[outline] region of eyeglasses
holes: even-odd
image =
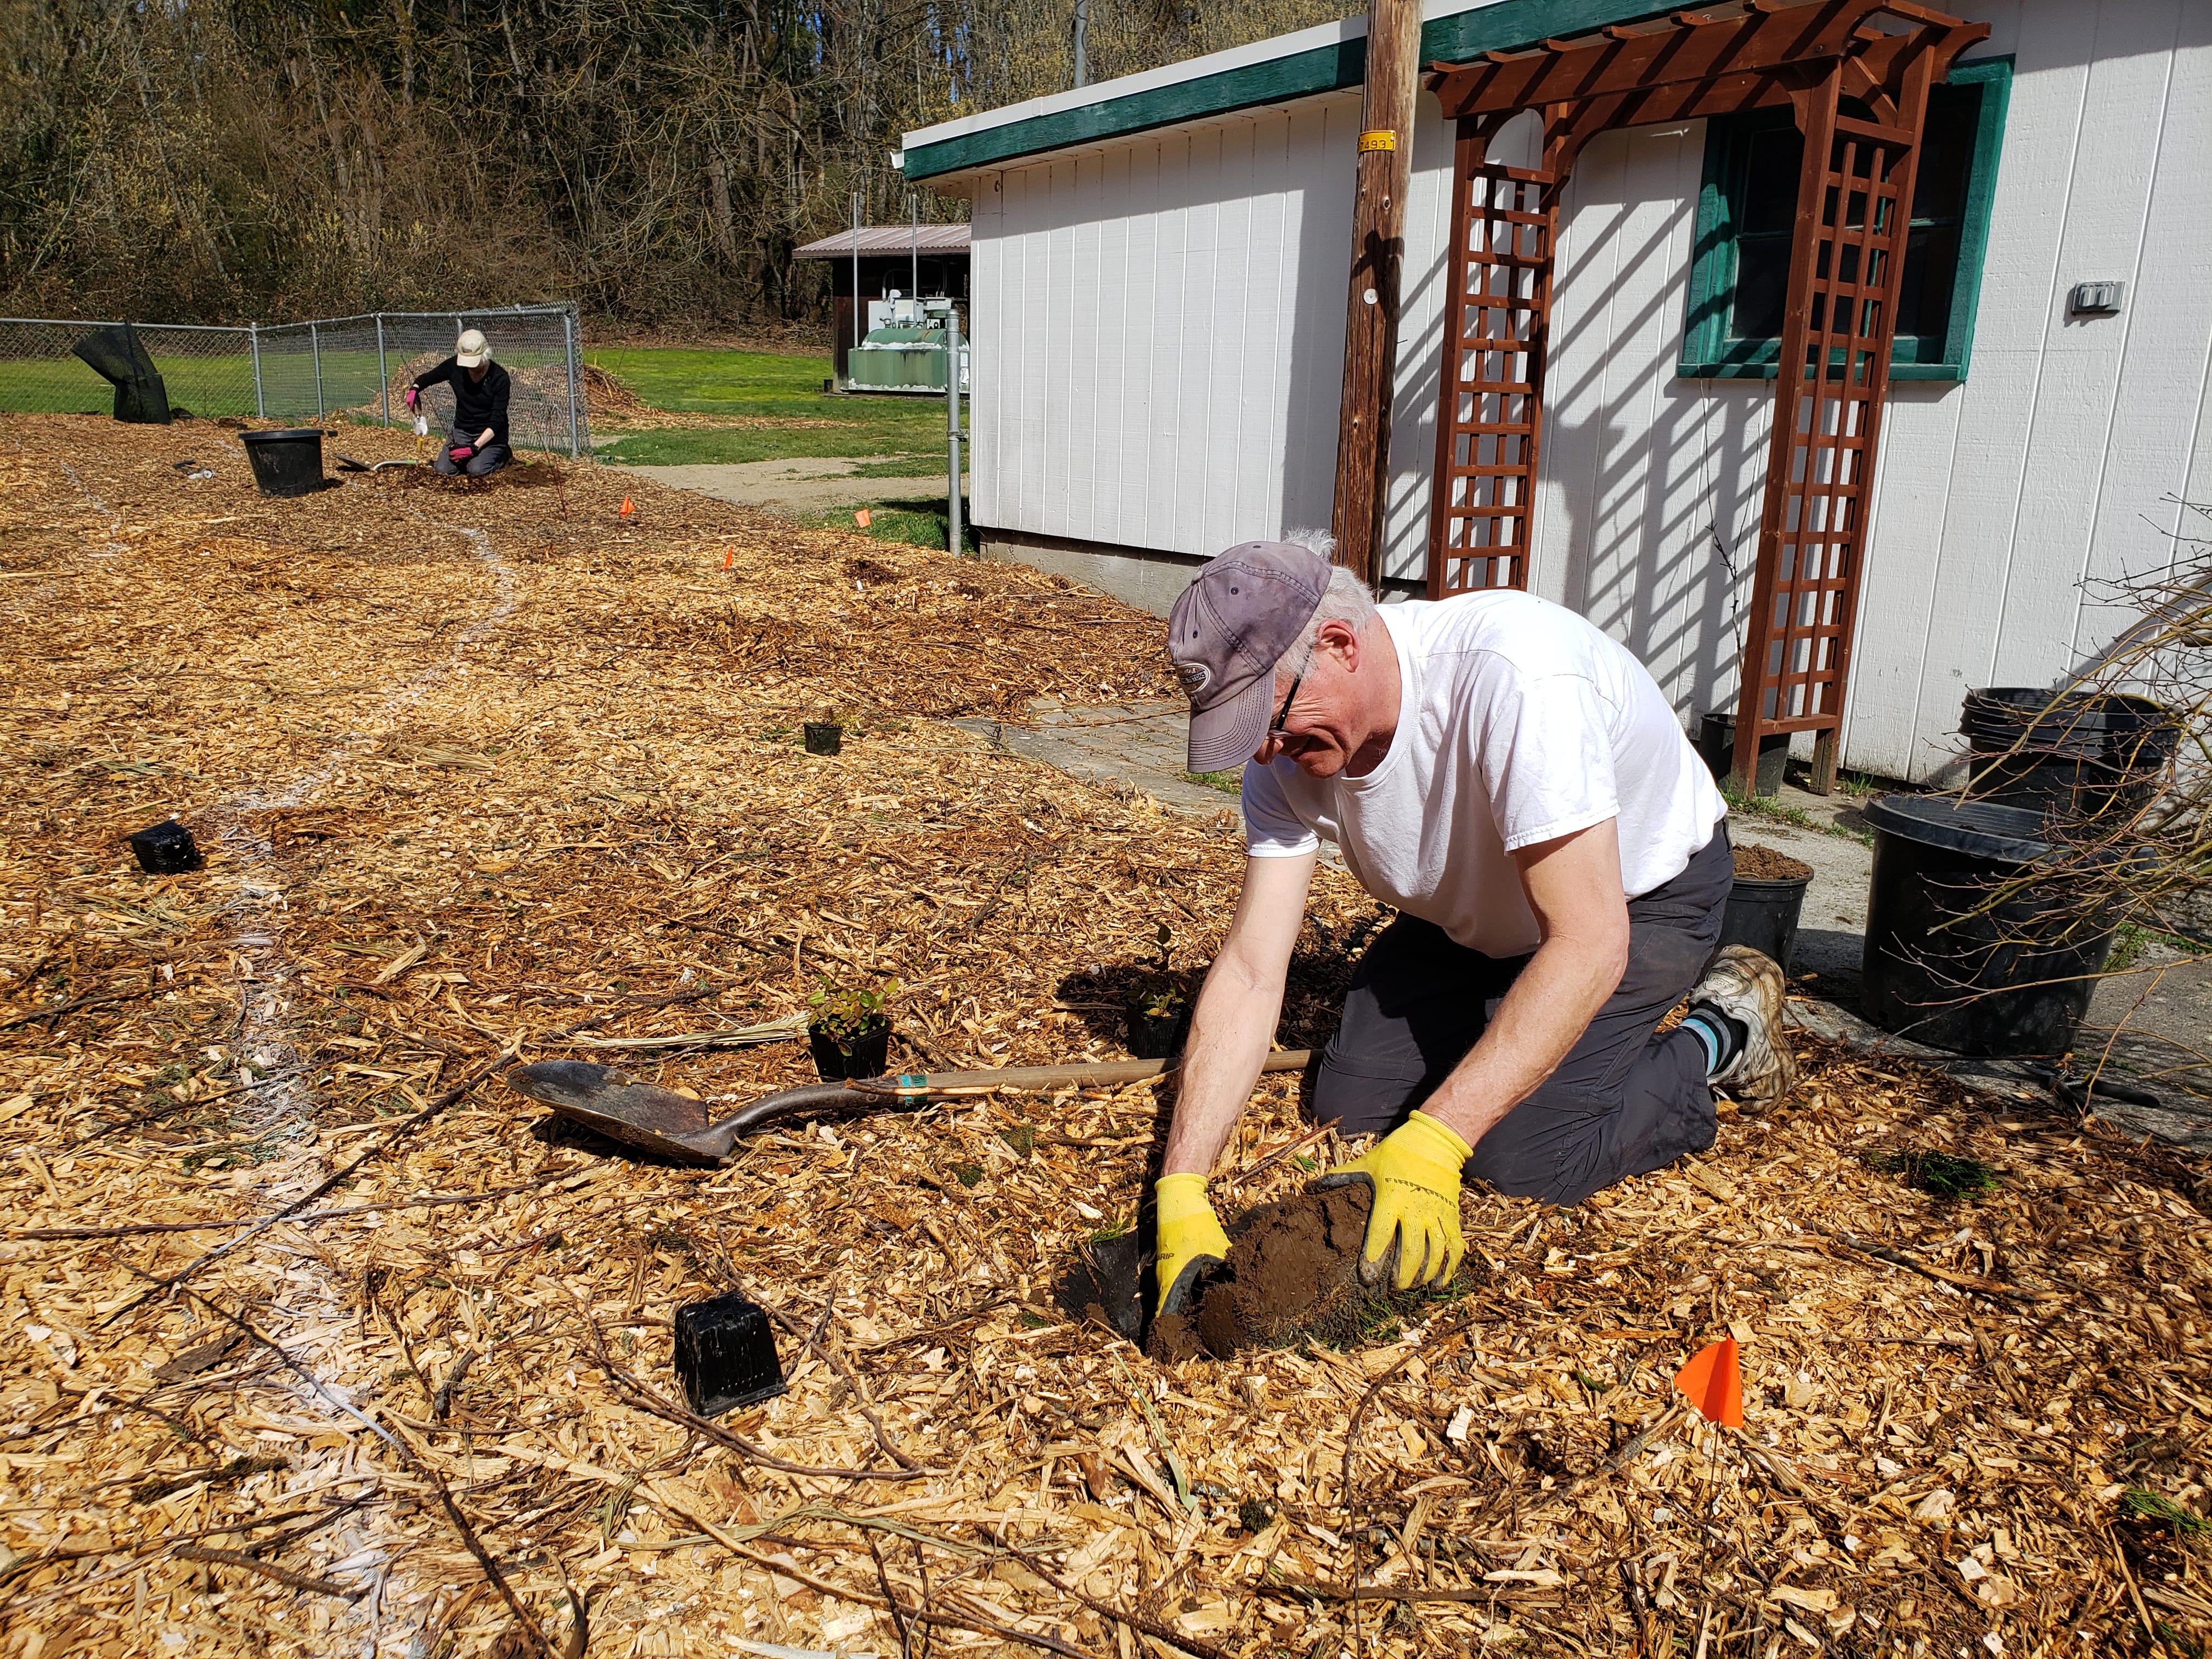
[[[1314,647],[1310,646],[1299,671],[1294,677],[1288,693],[1274,719],[1266,730],[1262,739],[1287,737],[1285,726],[1303,681],[1304,675],[1310,667]]]

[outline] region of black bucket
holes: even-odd
[[[2108,951],[2112,930],[2085,921],[2058,886],[2022,888],[1990,905],[1990,894],[2050,853],[2043,816],[2033,809],[1950,797],[1900,795],[1876,799],[1863,810],[1875,838],[1869,911],[1863,962],[1863,1012],[1877,1027],[1940,1048],[1970,1055],[2057,1055],[2069,1049]]]
[[[1795,944],[1806,893],[1812,877],[1785,879],[1735,878],[1727,901],[1719,945],[1745,945],[1761,951],[1779,964],[1786,974],[1792,969]]]
[[[1705,715],[1697,749],[1717,782],[1725,784],[1733,771],[1736,724],[1734,714],[1710,713]],[[1764,798],[1778,794],[1784,780],[1790,738],[1788,733],[1778,733],[1761,738],[1754,783],[1754,793]]]
[[[324,473],[321,445],[325,434],[319,428],[241,433],[257,486],[262,494],[281,497],[299,497],[329,487]]]
[[[2122,695],[1999,687],[1970,691],[1962,708],[1961,732],[1969,739],[1974,798],[2065,817],[2092,817],[2111,813],[2131,814],[2149,804],[2179,743],[2179,726],[2164,708],[2150,700]]]

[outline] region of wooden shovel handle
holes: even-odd
[[[952,1071],[889,1076],[848,1082],[847,1088],[866,1093],[890,1097],[993,1091],[1000,1090],[1030,1091],[1066,1086],[1119,1085],[1145,1080],[1174,1070],[1182,1061],[1177,1058],[988,1070]],[[1271,1051],[1263,1060],[1262,1072],[1304,1071],[1316,1058],[1310,1050]]]

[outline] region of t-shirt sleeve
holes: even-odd
[[[1503,848],[1509,852],[1593,826],[1619,815],[1620,805],[1606,706],[1591,681],[1581,675],[1513,676],[1492,702],[1478,762]]]
[[[1253,761],[1245,763],[1240,804],[1244,818],[1248,857],[1290,857],[1316,851],[1321,844],[1317,835],[1296,817],[1272,769]]]
[[[434,385],[450,382],[453,378],[456,360],[449,358],[437,364],[416,379],[413,384],[419,388],[426,388]]]

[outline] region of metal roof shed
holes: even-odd
[[[850,376],[847,358],[854,339],[855,253],[858,257],[858,293],[862,300],[880,300],[890,293],[950,297],[960,301],[964,319],[969,291],[970,226],[966,223],[865,226],[817,239],[794,250],[793,258],[827,261],[832,279],[834,371],[841,383]]]

